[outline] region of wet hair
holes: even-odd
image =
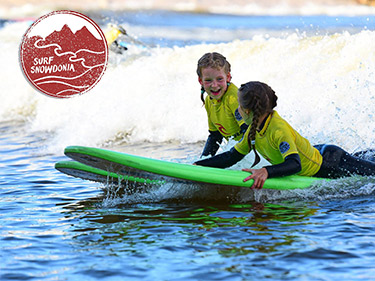
[[[215,68],[219,70],[223,68],[226,74],[230,73],[231,69],[231,66],[224,56],[219,53],[215,52],[211,52],[213,53],[207,53],[202,56],[198,61],[197,68],[197,75],[202,78],[202,69],[208,67]],[[201,90],[201,99],[204,104],[204,100],[203,96],[205,91],[202,85]]]
[[[259,124],[259,120],[262,115],[273,112],[273,108],[277,107],[277,97],[275,93],[271,87],[264,83],[255,81],[242,84],[238,91],[239,104],[243,109],[253,111],[253,117],[248,138],[248,142],[250,149],[253,149],[256,157],[252,166],[252,167],[259,163],[260,158],[255,148],[255,143],[256,131]]]

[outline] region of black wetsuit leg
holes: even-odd
[[[367,149],[369,150],[359,151],[352,154],[352,155],[356,157],[370,161],[375,162],[375,149]]]
[[[323,162],[321,168],[315,176],[319,177],[330,178],[334,178],[345,177],[354,175],[371,176],[375,176],[375,162],[370,161],[359,158],[352,155],[348,153],[340,147],[333,145],[316,145],[315,148],[317,148],[323,157]]]

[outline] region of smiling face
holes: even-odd
[[[207,94],[212,98],[216,100],[220,100],[225,93],[227,89],[227,83],[231,81],[231,77],[230,73],[225,73],[225,72],[224,68],[219,68],[205,67],[207,68],[202,68],[202,74],[200,78],[199,76],[199,82],[203,87]]]

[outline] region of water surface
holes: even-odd
[[[151,14],[143,12],[123,14],[103,11],[97,18],[103,27],[111,21],[125,25],[132,37],[142,41],[146,45],[129,44],[129,51],[122,56],[112,53],[107,71],[100,83],[91,91],[82,96],[66,100],[52,99],[34,91],[21,74],[18,62],[18,45],[29,23],[5,23],[0,30],[2,61],[9,67],[1,69],[0,96],[0,280],[372,280],[374,275],[375,213],[374,207],[375,181],[370,178],[354,178],[335,181],[308,189],[283,192],[261,191],[255,193],[248,189],[226,188],[207,188],[195,185],[166,185],[159,188],[117,192],[116,188],[67,176],[54,169],[54,163],[66,159],[62,150],[69,145],[87,145],[176,162],[190,163],[199,157],[207,134],[206,115],[199,98],[200,89],[195,72],[196,62],[204,52],[219,51],[226,55],[232,66],[233,82],[238,85],[251,79],[264,81],[273,86],[279,96],[278,111],[314,143],[335,143],[352,152],[375,146],[374,98],[375,38],[373,17],[285,16],[261,16],[255,17],[157,12]],[[252,162],[251,155],[235,168],[241,168]],[[225,144],[221,150],[229,149],[232,144]]]

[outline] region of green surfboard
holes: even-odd
[[[108,177],[128,180],[137,182],[141,181],[156,184],[161,184],[170,182],[191,183],[200,183],[227,186],[251,187],[253,181],[242,182],[250,173],[238,170],[220,169],[166,161],[127,154],[119,152],[96,148],[80,146],[69,146],[64,151],[65,155],[76,161],[63,161],[56,163],[55,168],[65,173],[87,179],[103,182],[103,179]],[[320,181],[326,181],[326,179],[294,175],[285,177],[267,179],[263,188],[283,190],[288,189],[307,188]]]
[[[74,161],[60,161],[55,164],[55,168],[61,172],[75,177],[87,180],[111,184],[127,183],[130,182],[141,185],[161,185],[166,183],[162,180],[153,180],[146,178],[142,178],[130,175],[122,175],[99,169]]]

